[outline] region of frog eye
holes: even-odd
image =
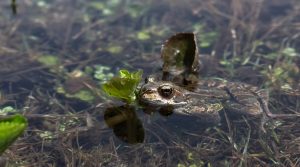
[[[173,95],[174,91],[172,86],[168,85],[163,85],[159,87],[158,90],[159,94],[164,97],[167,98],[169,98]]]

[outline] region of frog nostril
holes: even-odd
[[[145,85],[146,84],[149,82],[149,78],[147,76],[144,81]]]

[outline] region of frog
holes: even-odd
[[[151,76],[146,78],[144,83],[139,90],[138,97],[140,103],[145,106],[151,106],[160,109],[170,109],[174,113],[191,117],[200,118],[200,119],[216,123],[220,123],[221,118],[219,112],[224,111],[228,114],[233,116],[257,118],[262,118],[266,109],[269,113],[268,106],[268,91],[249,84],[238,82],[232,82],[221,79],[209,79],[199,80],[196,85],[190,87],[177,84],[170,81],[159,81],[155,79],[156,78]]]

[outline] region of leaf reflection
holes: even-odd
[[[143,143],[145,134],[141,121],[138,118],[135,112],[135,108],[131,106],[125,105],[123,106],[113,107],[107,108],[104,114],[104,119],[108,127],[112,128],[114,133],[118,138],[124,142],[131,144]]]

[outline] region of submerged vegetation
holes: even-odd
[[[15,1],[0,1],[0,113],[21,114],[28,119],[29,124],[26,132],[1,155],[8,158],[7,163],[11,166],[184,166],[299,166],[300,124],[299,118],[280,119],[267,121],[266,134],[260,134],[251,121],[232,122],[225,114],[225,121],[221,126],[208,127],[194,120],[185,121],[172,115],[167,117],[152,111],[145,111],[108,99],[106,92],[126,102],[135,101],[135,90],[141,79],[141,71],[130,73],[121,69],[132,71],[142,68],[144,77],[162,71],[160,53],[161,46],[169,36],[182,32],[193,32],[197,35],[200,58],[205,65],[198,70],[201,78],[217,77],[232,81],[244,82],[270,90],[269,108],[271,112],[281,114],[294,114],[300,112],[300,55],[299,14],[300,4],[297,0],[275,1],[263,0],[259,1],[239,0],[217,1],[212,0],[204,1],[192,0],[188,2],[177,0],[146,0],[142,2],[138,0],[66,1],[27,0],[18,2],[16,15],[12,13],[11,2],[15,5]],[[28,124],[23,121],[20,130]],[[8,125],[15,127],[17,123]]]

